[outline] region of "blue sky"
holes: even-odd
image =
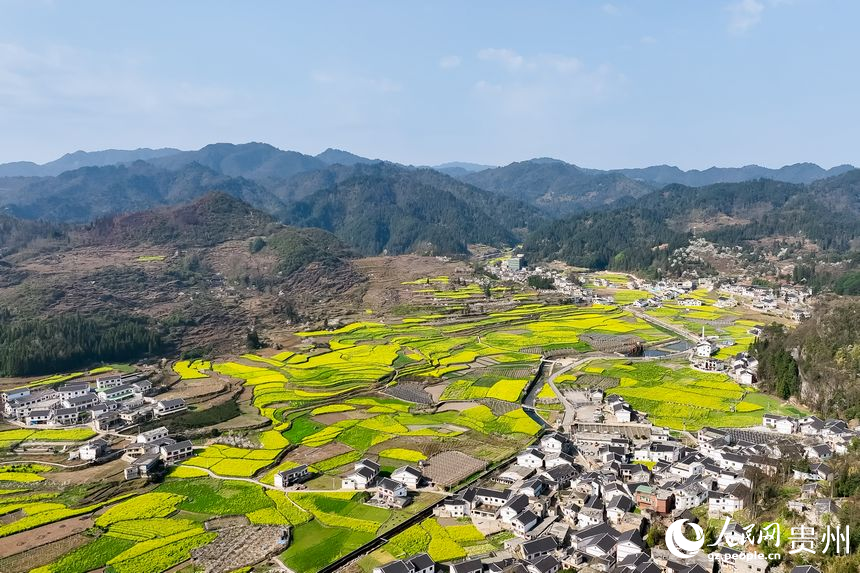
[[[859,164],[860,36],[856,32],[860,3],[849,0],[765,0],[561,2],[342,2],[96,1],[0,0],[0,162],[19,160],[49,161],[71,150],[170,146],[191,149],[216,141],[262,141],[314,155],[329,146],[405,163],[432,164],[455,160],[497,164],[547,155],[596,169],[667,163],[690,169],[756,163],[769,166],[805,161]]]

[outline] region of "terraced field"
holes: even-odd
[[[740,312],[736,310],[719,308],[712,305],[713,300],[703,293],[695,291],[687,298],[695,298],[705,303],[700,306],[687,306],[665,302],[661,308],[647,309],[646,313],[686,329],[693,333],[700,333],[703,327],[707,336],[717,336],[720,342],[720,348],[716,358],[725,360],[747,349],[756,337],[748,331],[768,318],[762,317],[758,320],[747,318]]]
[[[725,427],[744,427],[760,425],[764,412],[779,412],[788,408],[777,399],[735,382],[727,375],[716,373],[706,373],[689,368],[680,363],[633,362],[620,360],[602,360],[591,362],[581,370],[584,375],[598,375],[613,381],[606,393],[623,396],[633,408],[646,413],[653,424],[680,430],[697,430],[704,426]]]
[[[368,573],[375,567],[393,560],[425,552],[437,561],[447,561],[460,559],[473,555],[477,555],[500,549],[503,545],[504,541],[512,537],[512,533],[504,532],[487,538],[473,525],[467,521],[460,523],[450,519],[441,520],[434,518],[429,518],[392,537],[388,543],[359,561],[359,568]]]
[[[576,307],[525,302],[506,310],[468,318],[448,311],[459,301],[486,295],[476,285],[455,285],[442,276],[411,286],[434,298],[452,301],[444,311],[420,313],[393,322],[363,321],[333,329],[298,333],[302,342],[292,349],[272,354],[246,354],[226,359],[179,361],[172,366],[182,388],[184,380],[230,377],[241,381],[253,407],[271,422],[266,428],[198,439],[193,456],[172,469],[156,489],[133,497],[75,504],[40,485],[51,469],[29,465],[0,471],[0,515],[19,515],[0,526],[0,537],[108,507],[95,518],[87,544],[74,548],[38,573],[82,572],[107,567],[118,573],[168,569],[187,560],[193,549],[211,542],[214,535],[200,525],[210,517],[239,516],[252,524],[293,527],[292,543],[280,557],[297,573],[315,571],[431,504],[437,494],[421,493],[407,509],[395,511],[365,505],[365,493],[339,491],[341,477],[365,456],[378,461],[384,474],[406,464],[427,463],[439,483],[455,484],[467,475],[452,475],[442,462],[455,451],[471,469],[509,458],[531,440],[542,428],[520,405],[543,354],[560,351],[576,357],[593,350],[586,341],[622,337],[657,343],[670,336],[616,306]],[[610,380],[635,408],[649,412],[654,423],[692,430],[703,425],[753,425],[760,421],[763,410],[781,406],[765,396],[747,393],[725,377],[651,363],[598,360],[556,379],[559,385],[597,378]],[[362,567],[423,550],[440,561],[491,551],[505,540],[501,537],[484,538],[470,525],[429,519],[392,538],[388,544],[362,562]],[[83,441],[95,434],[87,428],[54,430],[17,429],[0,431],[0,443]],[[309,491],[280,492],[271,488],[276,472],[302,464],[310,466]],[[561,406],[549,385],[536,394],[546,416]]]

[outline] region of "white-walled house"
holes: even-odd
[[[376,479],[378,475],[380,467],[378,464],[367,459],[363,459],[355,464],[353,472],[342,478],[342,489],[354,489],[358,490],[365,489],[371,486]]]
[[[408,488],[413,490],[418,488],[423,478],[422,472],[408,465],[405,465],[393,471],[390,478],[401,483]]]
[[[309,475],[309,471],[308,466],[306,464],[278,472],[274,478],[274,485],[279,488],[283,489],[290,485],[297,483],[306,479]]]

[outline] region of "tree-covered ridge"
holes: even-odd
[[[782,325],[774,324],[765,328],[761,336],[752,344],[750,349],[752,354],[759,362],[757,375],[763,389],[784,399],[800,395],[801,388],[798,365],[787,345],[788,332]]]
[[[63,242],[68,239],[65,226],[43,221],[22,220],[5,213],[0,212],[0,258],[10,255],[34,241],[42,239],[57,242]]]
[[[806,404],[826,414],[848,419],[860,416],[860,331],[860,302],[852,299],[834,299],[819,306],[811,318],[790,331],[776,325],[768,327],[752,349],[760,362],[758,375],[763,387],[784,397],[797,396]]]
[[[352,176],[296,202],[288,216],[289,222],[303,226],[318,227],[328,230],[364,254],[417,252],[431,254],[464,253],[469,242],[511,246],[517,239],[512,229],[524,226],[537,218],[536,211],[519,202],[502,199],[429,170],[408,170],[388,165],[358,165]]]
[[[520,200],[539,207],[553,216],[604,207],[621,199],[639,197],[654,189],[653,185],[631,179],[620,173],[585,169],[557,160],[545,158],[513,163],[506,166],[463,175],[460,179],[480,188],[511,198]]]
[[[86,316],[72,313],[39,319],[16,319],[7,309],[0,309],[0,340],[4,341],[0,348],[0,376],[23,376],[68,371],[100,362],[125,361],[156,354],[164,350],[164,341],[155,328],[145,319],[125,314],[105,312]]]
[[[278,256],[277,270],[283,277],[294,272],[311,263],[319,263],[329,267],[343,264],[345,259],[353,257],[354,253],[342,242],[332,234],[320,229],[286,227],[274,233],[264,240],[265,246]]]
[[[669,251],[685,242],[697,225],[705,228],[697,233],[718,244],[730,246],[767,238],[802,236],[826,252],[847,253],[860,239],[860,205],[857,182],[859,169],[811,186],[798,185],[767,180],[693,188],[677,185],[671,185],[612,210],[585,213],[545,224],[530,235],[525,245],[527,253],[533,259],[560,259],[575,265],[623,270],[652,269],[663,266]],[[729,223],[719,224],[720,217],[729,217]]]
[[[181,248],[193,246],[209,246],[233,239],[242,239],[257,235],[264,235],[280,226],[272,217],[224,192],[212,192],[190,203],[178,206],[111,216],[101,218],[85,226],[82,241],[86,243],[109,243],[127,245],[143,244],[160,245],[168,244]]]

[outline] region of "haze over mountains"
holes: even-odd
[[[223,192],[267,213],[279,222],[329,231],[361,254],[418,252],[424,254],[464,253],[470,243],[512,246],[528,237],[531,253],[583,263],[587,260],[605,267],[625,246],[605,237],[626,226],[618,217],[628,216],[631,237],[639,237],[647,250],[657,240],[670,243],[689,232],[694,221],[720,220],[722,226],[748,227],[736,237],[750,236],[749,226],[783,232],[792,231],[775,223],[763,226],[764,206],[782,213],[814,212],[827,222],[826,209],[838,208],[832,233],[813,229],[808,220],[792,219],[822,241],[822,248],[853,249],[858,200],[856,171],[848,164],[827,170],[808,162],[773,170],[755,166],[685,171],[669,166],[612,170],[587,169],[551,158],[539,158],[495,168],[477,164],[451,163],[429,168],[402,165],[330,148],[315,156],[279,149],[265,143],[232,144],[218,143],[193,151],[139,149],[131,151],[76,152],[41,166],[24,162],[0,165],[0,209],[16,218],[81,224],[113,215],[186,204],[214,192]],[[751,183],[763,179],[778,181],[782,185],[760,189]],[[748,193],[758,199],[752,203],[722,200]],[[649,256],[635,256],[636,264],[650,264]],[[596,237],[602,237],[600,246],[587,246]]]

